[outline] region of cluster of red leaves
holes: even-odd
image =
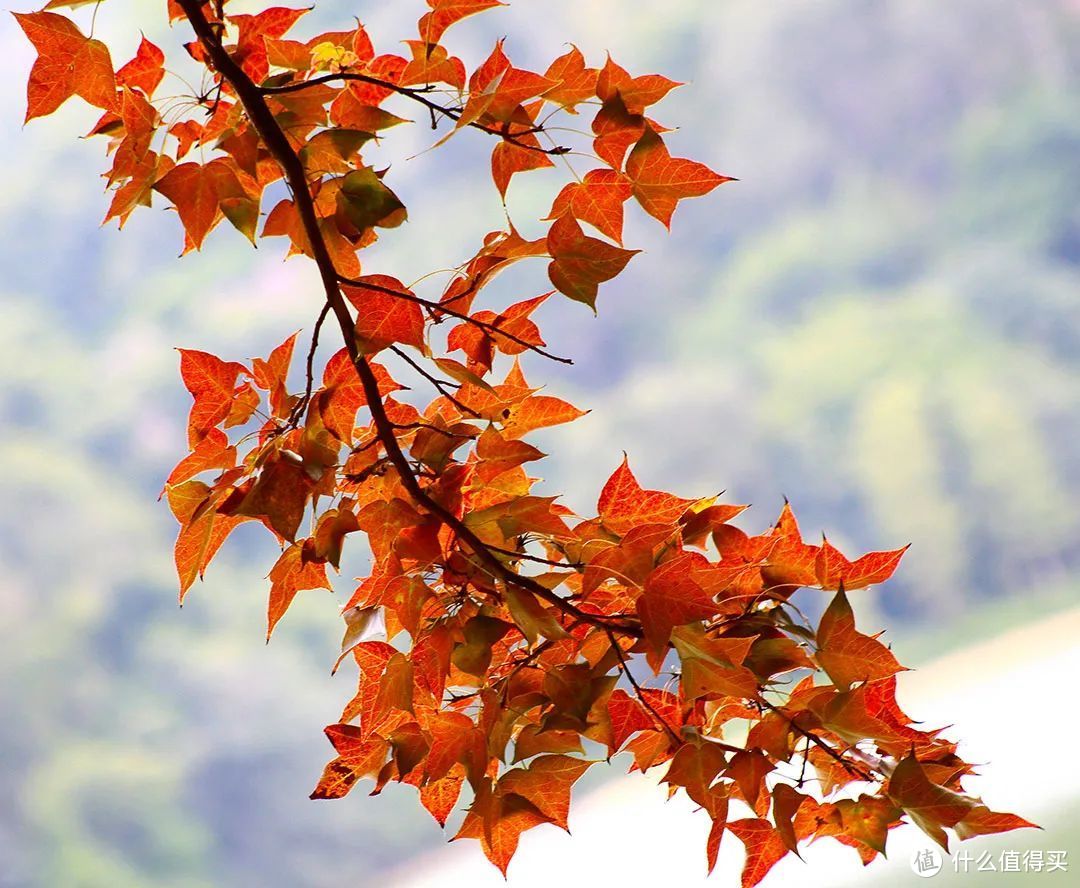
[[[595,762],[626,751],[639,771],[664,764],[671,793],[681,789],[713,819],[706,852],[712,867],[722,835],[731,831],[748,850],[742,884],[751,886],[798,844],[831,835],[868,861],[884,851],[888,832],[908,817],[944,846],[948,827],[961,838],[1029,825],[1014,815],[993,813],[960,787],[971,768],[937,731],[917,729],[894,699],[899,662],[879,639],[857,631],[847,593],[889,579],[904,549],[849,560],[828,542],[806,544],[787,505],[770,531],[751,537],[730,523],[744,508],[642,489],[625,461],[603,485],[595,516],[577,516],[553,497],[536,495],[527,466],[545,455],[524,440],[532,431],[575,420],[582,411],[528,384],[516,356],[549,353],[533,316],[550,292],[490,310],[473,307],[497,273],[519,260],[544,257],[555,290],[594,307],[599,286],[619,274],[635,253],[622,247],[624,205],[631,200],[667,226],[680,200],[705,194],[728,179],[698,162],[672,157],[649,109],[679,84],[658,75],[633,76],[611,60],[593,69],[575,47],[539,74],[514,67],[500,43],[472,73],[441,42],[450,25],[498,0],[430,0],[406,55],[379,54],[362,26],[298,40],[286,36],[307,10],[271,7],[256,15],[225,16],[222,0],[168,0],[168,15],[194,27],[188,53],[208,74],[209,91],[185,104],[155,101],[166,57],[144,37],[133,60],[114,71],[108,49],[51,9],[84,4],[54,0],[41,12],[16,15],[40,55],[30,75],[27,119],[50,113],[75,94],[104,111],[92,132],[110,139],[112,201],[106,219],[125,220],[158,192],[176,208],[191,250],[224,218],[249,238],[282,236],[320,266],[327,304],[341,325],[345,344],[316,376],[313,339],[302,392],[288,389],[296,335],[248,365],[182,350],[182,379],[193,397],[186,455],[165,482],[168,502],[181,527],[175,551],[182,598],[238,523],[260,521],[282,546],[270,576],[267,637],[300,590],[332,588],[327,568],[339,569],[346,536],[366,536],[372,567],[343,608],[346,631],[339,660],[357,663],[359,688],[327,735],[336,751],[312,797],[341,798],[362,778],[409,783],[442,825],[467,789],[470,800],[456,836],[478,839],[488,857],[505,872],[522,832],[545,822],[566,828],[572,784]],[[467,127],[495,137],[491,175],[503,199],[515,174],[551,167],[570,150],[552,140],[547,122],[554,113],[591,114],[593,167],[555,193],[544,235],[528,240],[513,227],[490,234],[442,291],[427,299],[387,274],[362,274],[357,252],[406,219],[406,207],[362,154],[383,130],[407,121],[381,106],[392,98],[450,125],[443,141]],[[423,410],[399,398],[389,359],[435,384],[439,396]],[[835,592],[815,627],[790,600],[804,586]],[[265,188],[284,177],[290,190],[259,226]]]

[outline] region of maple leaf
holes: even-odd
[[[759,801],[765,791],[765,777],[774,770],[774,766],[767,756],[759,750],[745,749],[734,754],[724,773],[728,777],[733,779],[743,798],[751,808],[757,810]]]
[[[203,438],[230,414],[236,381],[239,375],[249,372],[240,363],[226,362],[208,353],[195,350],[179,349],[181,356],[181,375],[185,386],[194,399],[190,414],[188,428],[189,445],[193,450]]]
[[[840,690],[845,691],[854,683],[888,678],[904,670],[888,648],[874,638],[856,632],[853,612],[845,593],[841,587],[821,618],[817,633],[817,660]]]
[[[714,819],[721,809],[727,810],[727,792],[713,788],[714,781],[727,764],[725,753],[719,745],[705,741],[684,744],[673,757],[662,781],[674,787],[682,787],[690,798]]]
[[[887,835],[890,827],[898,823],[902,811],[886,798],[864,794],[855,799],[842,799],[836,803],[836,809],[839,814],[844,837],[855,840],[873,851],[881,854],[885,853]]]
[[[492,177],[501,196],[505,201],[506,193],[513,175],[517,173],[553,167],[554,163],[542,149],[541,143],[534,134],[526,132],[515,136],[513,141],[502,141],[495,146],[492,153],[491,161]]]
[[[621,689],[616,689],[609,698],[607,707],[612,729],[609,751],[611,755],[620,750],[628,738],[639,731],[652,730],[657,727],[654,720],[640,702]]]
[[[599,70],[586,67],[584,56],[576,46],[572,46],[571,50],[554,60],[545,73],[545,78],[558,84],[545,92],[543,96],[546,100],[555,103],[571,113],[575,113],[575,106],[592,98],[595,94]]]
[[[198,481],[192,480],[170,487],[167,494],[169,503],[181,526],[174,548],[174,558],[180,585],[179,601],[182,605],[186,594],[197,578],[201,578],[205,569],[230,533],[244,518],[219,514],[214,506],[210,488]]]
[[[647,107],[660,101],[673,89],[683,85],[660,75],[647,75],[635,78],[613,61],[609,54],[604,68],[599,71],[596,87],[596,96],[606,103],[618,96],[630,113],[641,114]]]
[[[681,681],[684,695],[689,699],[710,695],[721,695],[752,699],[757,696],[759,682],[754,673],[742,665],[754,642],[753,638],[729,638],[708,636],[699,624],[684,625],[673,633],[672,640],[682,663]],[[717,608],[711,599],[702,596],[700,612],[705,618]]]
[[[464,18],[489,9],[505,5],[501,0],[428,0],[428,5],[432,11],[424,14],[418,22],[418,31],[423,41],[428,44],[438,43],[447,28]]]
[[[151,98],[164,76],[164,67],[165,57],[162,50],[143,36],[135,56],[115,73],[118,84],[141,90],[147,98]]]
[[[172,486],[188,480],[205,471],[213,469],[225,469],[235,467],[237,454],[235,447],[231,446],[225,433],[215,428],[210,428],[205,437],[196,444],[192,452],[178,463],[166,481],[166,486]]]
[[[288,396],[286,388],[286,381],[296,340],[298,334],[294,333],[273,350],[267,359],[254,358],[252,362],[252,373],[255,384],[268,393],[272,412],[275,416],[283,417],[288,409]]]
[[[270,7],[256,14],[243,14],[229,16],[229,20],[238,30],[235,58],[254,82],[261,83],[267,76],[269,68],[265,38],[282,38],[301,17],[308,12],[310,8],[291,9],[280,7]]]
[[[1034,824],[1014,814],[994,812],[982,804],[975,804],[963,818],[954,825],[954,831],[961,840],[980,835],[994,834],[1021,828],[1041,828]]]
[[[511,769],[500,778],[498,786],[501,793],[518,795],[530,802],[548,821],[569,832],[567,819],[569,814],[571,787],[588,769],[594,762],[561,755],[542,755],[532,760],[526,768]]]
[[[441,827],[445,827],[446,822],[458,801],[464,779],[464,769],[456,764],[451,770],[446,777],[426,783],[420,790],[420,798],[423,805],[436,820]]]
[[[587,172],[581,182],[566,185],[553,202],[549,219],[556,219],[566,213],[579,220],[590,223],[602,233],[621,245],[623,224],[623,205],[635,191],[629,178],[614,170],[598,169]]]
[[[842,587],[849,590],[856,589],[884,582],[893,574],[900,560],[909,546],[893,551],[869,553],[851,562],[829,543],[827,539],[823,539],[822,545],[817,553],[815,567],[818,581],[823,589],[832,590]]]
[[[253,240],[259,202],[249,194],[242,183],[235,163],[225,158],[216,158],[205,164],[188,162],[172,168],[152,186],[173,203],[179,215],[191,247],[198,250],[208,234],[222,218],[228,218],[240,231]]]
[[[92,105],[107,110],[118,109],[116,81],[108,48],[100,41],[87,37],[65,16],[45,11],[31,13],[12,13],[38,53],[28,81],[26,122],[53,113],[71,96],[77,95]]]
[[[314,589],[332,589],[326,575],[325,563],[303,561],[302,546],[289,546],[282,554],[271,570],[269,576],[271,587],[269,598],[266,636],[268,642],[276,625],[288,609],[296,595],[300,591]]]
[[[415,295],[396,279],[382,275],[371,275],[357,279],[343,290],[357,310],[356,335],[358,347],[363,354],[371,354],[395,343],[410,345],[420,349],[424,349],[424,316],[420,306],[415,300]]]
[[[609,478],[602,489],[597,506],[599,515],[605,526],[614,533],[624,535],[636,525],[675,523],[693,501],[681,498],[665,492],[642,489],[629,467],[628,458],[624,456],[623,462]]]
[[[646,128],[646,119],[640,114],[632,114],[627,108],[620,95],[617,94],[605,101],[593,119],[592,128],[595,135],[594,148],[597,155],[614,170],[621,170],[627,150],[641,138]]]
[[[619,274],[638,251],[621,249],[598,239],[586,236],[578,223],[570,213],[565,213],[552,224],[547,237],[547,247],[552,260],[549,266],[549,278],[558,290],[573,299],[594,308],[599,284],[612,279]]]
[[[480,840],[483,851],[490,861],[506,876],[508,866],[517,848],[521,833],[547,822],[547,818],[528,800],[514,793],[505,796],[494,790],[485,782],[478,791],[463,824],[453,839],[474,838]]]
[[[816,564],[819,547],[805,544],[802,538],[798,523],[789,504],[786,500],[781,513],[769,536],[769,544],[766,564],[762,566],[762,576],[772,591],[781,595],[788,594],[799,587],[817,584]]]
[[[420,40],[405,41],[410,48],[413,58],[401,72],[398,82],[404,86],[437,83],[444,83],[460,90],[465,86],[466,74],[464,65],[460,58],[450,56],[445,47]]]
[[[285,454],[279,454],[265,465],[251,489],[237,506],[235,514],[249,517],[262,519],[273,531],[288,541],[294,541],[308,503],[314,491],[314,484],[298,458]]]
[[[381,769],[390,745],[380,737],[371,737],[354,725],[339,724],[326,727],[325,733],[340,755],[326,766],[324,772],[310,798],[315,799],[328,799],[341,798],[349,792],[358,780],[367,777],[375,777]]]
[[[342,215],[360,232],[373,227],[393,228],[403,223],[407,217],[406,209],[394,192],[385,185],[379,175],[370,166],[349,172],[342,180],[337,195],[337,204]]]
[[[741,878],[742,888],[752,888],[760,882],[774,865],[789,852],[781,835],[767,819],[742,819],[727,823],[727,827],[744,845],[746,852],[746,859]]]
[[[887,785],[888,794],[912,819],[927,835],[948,852],[948,839],[942,827],[954,827],[968,816],[976,805],[975,800],[934,784],[928,779],[919,762],[914,755],[909,754],[896,765]]]
[[[671,157],[662,139],[651,127],[647,127],[626,161],[626,177],[631,183],[633,196],[645,211],[670,228],[671,219],[679,200],[706,195],[719,185],[734,179],[717,174],[703,164],[690,160]]]
[[[654,671],[658,671],[673,629],[695,621],[708,618],[716,612],[717,606],[712,598],[691,575],[689,569],[699,557],[694,553],[688,553],[674,558],[655,569],[646,580],[643,592],[636,604],[645,635],[650,645],[649,658]]]
[[[351,442],[354,425],[358,410],[367,403],[366,393],[362,383],[358,377],[347,349],[342,348],[327,361],[322,380],[323,389],[318,400],[318,408],[326,428],[341,441]],[[400,388],[381,365],[371,363],[371,367],[377,378],[380,391],[384,396]]]

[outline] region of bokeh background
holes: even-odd
[[[809,534],[822,529],[852,551],[915,544],[894,582],[859,599],[861,624],[886,625],[901,660],[914,665],[1076,607],[1080,579],[1080,5],[1074,0],[665,0],[522,0],[455,27],[449,43],[472,64],[503,34],[518,65],[541,67],[571,40],[599,62],[605,49],[632,72],[660,71],[688,83],[656,109],[658,119],[682,125],[671,147],[742,180],[679,209],[672,234],[635,213],[625,240],[643,250],[619,282],[602,289],[598,319],[578,304],[549,302],[540,319],[550,344],[578,361],[572,369],[531,364],[529,373],[592,414],[547,436],[546,488],[585,512],[625,448],[646,485],[755,503],[746,524],[763,529],[790,496]],[[262,354],[294,330],[309,327],[319,302],[310,270],[271,242],[256,251],[222,228],[201,253],[179,261],[180,224],[161,208],[137,213],[123,232],[101,227],[103,143],[76,139],[96,117],[75,99],[55,116],[20,129],[32,50],[9,17],[0,18],[0,269],[0,886],[311,886],[387,884],[389,870],[439,844],[440,831],[406,791],[318,804],[306,798],[329,752],[319,728],[335,720],[353,679],[328,676],[352,575],[343,571],[336,595],[302,594],[268,647],[263,644],[269,541],[240,531],[178,611],[170,556],[175,524],[157,496],[184,443],[185,396],[172,346],[198,347],[239,359]],[[423,153],[433,137],[420,125],[387,140],[396,188],[412,209],[411,223],[385,238],[366,267],[408,279],[464,261],[478,236],[501,225],[502,209],[485,176],[489,143],[467,132],[442,151]],[[412,30],[422,3],[322,0],[297,30],[311,35],[359,16],[386,51]],[[108,0],[95,23],[119,63],[132,55],[141,30],[165,47],[188,37],[165,26],[162,2]],[[1080,850],[1079,797],[1051,812],[1037,845]],[[510,199],[515,222],[544,214],[554,181],[541,174],[515,182]],[[1035,756],[1059,756],[1065,737],[1041,737],[1039,705],[1003,705],[1001,720],[1025,719]],[[1076,674],[1046,675],[1036,688],[1070,706]],[[508,277],[504,296],[533,296],[544,281]],[[1038,875],[996,878],[994,884],[1044,884]]]

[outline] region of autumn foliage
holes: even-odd
[[[202,92],[182,102],[156,97],[166,72],[164,52],[143,37],[133,59],[115,68],[109,49],[57,10],[92,5],[86,0],[53,1],[42,11],[15,16],[39,54],[29,78],[27,119],[43,117],[76,95],[103,112],[91,131],[109,142],[109,219],[120,223],[157,197],[175,208],[184,232],[184,252],[198,248],[223,219],[252,241],[279,236],[318,267],[323,307],[297,361],[295,335],[248,364],[181,349],[181,377],[192,398],[186,455],[168,477],[164,492],[181,529],[174,549],[182,599],[238,524],[259,521],[282,547],[269,573],[268,638],[300,590],[331,589],[346,543],[367,540],[371,568],[344,605],[345,636],[338,664],[355,663],[359,686],[327,734],[335,751],[311,797],[340,799],[361,781],[410,783],[440,825],[463,806],[456,837],[474,838],[504,872],[524,831],[545,823],[567,828],[571,787],[589,767],[624,751],[637,771],[662,766],[670,793],[685,792],[713,822],[706,849],[710,869],[725,832],[746,845],[745,887],[802,843],[832,836],[868,862],[884,851],[889,830],[911,819],[938,843],[1030,825],[1017,816],[992,812],[960,786],[972,769],[938,731],[917,727],[896,703],[896,675],[904,670],[885,643],[857,630],[848,595],[890,578],[905,550],[877,552],[850,560],[827,541],[806,543],[787,504],[770,530],[753,536],[731,524],[745,507],[642,488],[625,459],[601,486],[595,515],[581,516],[533,488],[532,466],[545,455],[526,440],[536,430],[576,420],[583,412],[527,381],[517,357],[526,353],[564,361],[548,348],[534,315],[547,300],[565,297],[594,308],[601,286],[622,272],[636,252],[623,246],[624,210],[633,205],[669,227],[680,200],[705,195],[729,179],[694,161],[673,156],[652,108],[679,84],[657,74],[631,75],[610,58],[593,68],[573,46],[540,73],[514,67],[501,40],[472,72],[452,51],[446,32],[466,16],[502,5],[496,0],[429,0],[403,53],[380,51],[362,26],[306,37],[289,36],[308,10],[279,8],[227,16],[225,0],[171,0],[158,12],[188,31],[185,65],[202,68]],[[557,166],[567,174],[537,237],[525,236],[508,220],[434,290],[428,268],[399,271],[427,282],[413,286],[381,269],[363,268],[357,254],[408,218],[389,171],[367,165],[364,151],[412,110],[438,146],[465,130],[491,150],[491,176],[504,202],[517,174]],[[496,305],[487,286],[504,268],[541,259],[552,289]],[[823,591],[824,602],[806,596],[816,626],[791,599],[804,586]],[[423,410],[404,394],[406,385],[435,395]],[[327,349],[327,319],[337,328],[338,345]],[[294,362],[303,387],[288,385]]]

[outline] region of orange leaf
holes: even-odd
[[[188,480],[205,471],[218,468],[222,469],[231,468],[236,465],[236,449],[231,446],[225,433],[215,428],[211,428],[206,436],[198,443],[190,454],[178,463],[166,481],[166,485],[171,486]]]
[[[622,464],[610,477],[601,491],[598,503],[598,513],[606,528],[619,535],[624,535],[635,526],[647,524],[674,524],[694,501],[690,499],[684,499],[665,492],[642,489],[629,467],[628,460],[625,456]]]
[[[434,44],[438,42],[447,28],[466,17],[495,7],[505,5],[501,0],[428,0],[428,4],[432,11],[423,15],[418,22],[418,31],[423,41],[428,44]]]
[[[446,776],[438,780],[426,783],[420,790],[420,799],[422,804],[436,820],[441,827],[445,827],[448,818],[458,800],[464,779],[464,769],[459,765],[455,765]]]
[[[411,345],[422,350],[424,346],[424,316],[420,306],[413,298],[414,294],[395,278],[382,275],[371,275],[358,279],[357,286],[351,285],[344,287],[344,292],[357,310],[356,333],[358,345],[363,353],[371,354],[395,343]],[[385,290],[391,290],[403,295],[393,295]]]
[[[689,553],[671,559],[652,572],[646,580],[644,591],[637,601],[637,608],[650,649],[649,654],[650,665],[657,671],[665,653],[673,629],[691,622],[708,618],[717,612],[717,606],[710,595],[695,581],[689,569],[701,555]]]
[[[605,66],[600,70],[596,86],[596,95],[605,103],[618,96],[631,114],[641,114],[647,107],[660,101],[673,89],[681,84],[660,75],[645,75],[637,78],[631,77],[627,71],[617,64],[608,56]]]
[[[836,590],[842,586],[848,590],[857,589],[884,582],[890,578],[909,546],[893,551],[877,552],[870,553],[851,562],[825,539],[816,557],[815,567],[818,581],[823,589]]]
[[[31,13],[13,13],[20,26],[39,54],[30,73],[27,91],[28,106],[25,121],[53,113],[72,95],[77,95],[93,105],[106,110],[118,109],[116,82],[108,49],[101,41],[87,38],[69,18],[54,13],[42,11]]]
[[[541,146],[536,136],[530,132],[514,136],[514,142],[504,140],[499,142],[493,150],[491,160],[492,176],[500,194],[504,199],[512,176],[519,172],[525,172],[533,170],[553,167],[554,164],[545,152],[538,150]]]
[[[561,755],[544,755],[533,759],[527,767],[508,770],[499,780],[499,790],[504,794],[512,793],[520,796],[532,803],[534,807],[552,823],[568,831],[567,819],[569,814],[571,787],[594,762]]]
[[[703,164],[690,160],[671,157],[659,135],[649,126],[631,152],[626,163],[626,175],[632,183],[634,196],[645,211],[670,227],[671,218],[680,199],[706,195],[719,185],[733,179],[715,173]]]
[[[209,501],[210,491],[207,486],[197,481],[188,481],[169,488],[168,494],[169,503],[182,525],[174,547],[174,558],[180,584],[179,600],[181,605],[188,590],[197,578],[201,578],[205,569],[232,530],[245,519],[238,517],[220,515]]]
[[[263,468],[257,480],[238,506],[235,514],[261,519],[280,536],[286,540],[293,542],[314,489],[314,484],[299,460],[287,455],[277,455]]]
[[[546,91],[543,96],[546,100],[562,106],[565,110],[575,113],[575,106],[591,98],[595,93],[599,70],[586,67],[584,57],[575,45],[570,51],[554,60],[544,75],[549,80],[555,81],[559,84]]]
[[[286,612],[299,591],[314,589],[332,589],[326,575],[325,563],[303,561],[301,546],[290,546],[282,554],[271,570],[269,576],[271,584],[268,606],[268,621],[266,637],[268,641],[277,623]]]
[[[930,782],[917,759],[911,753],[896,765],[887,785],[888,794],[912,819],[927,835],[948,852],[948,839],[942,827],[954,827],[967,817],[975,807],[976,801]]]
[[[627,177],[617,171],[609,169],[590,170],[581,182],[571,183],[564,187],[555,200],[548,218],[555,219],[567,212],[580,221],[587,222],[618,243],[622,244],[623,214],[623,205],[633,194],[634,189]]]
[[[760,882],[774,865],[788,853],[784,840],[769,821],[762,819],[742,819],[727,824],[727,829],[734,834],[744,844],[746,851],[746,860],[742,873],[741,888],[752,888]]]
[[[287,397],[286,382],[297,335],[295,332],[272,351],[266,360],[257,358],[252,360],[252,370],[255,384],[268,393],[272,411],[275,416],[282,418],[287,415],[286,404]]]
[[[357,411],[367,403],[366,394],[346,349],[341,349],[328,360],[323,376],[323,391],[318,403],[324,426],[338,439],[347,443],[351,442]],[[400,388],[390,377],[386,370],[379,364],[371,363],[370,365],[378,380],[381,394],[385,395]]]
[[[613,754],[619,751],[628,738],[639,731],[654,730],[659,727],[638,700],[632,697],[624,689],[616,689],[609,698],[607,706],[612,728],[611,740],[608,753]]]
[[[188,428],[189,445],[193,450],[210,430],[227,418],[231,410],[236,378],[242,373],[247,373],[246,368],[235,362],[226,362],[208,353],[195,350],[179,349],[181,356],[181,375],[185,386],[195,399],[190,412]]]
[[[872,681],[887,678],[904,670],[887,647],[872,637],[856,632],[853,613],[845,593],[840,590],[822,616],[817,632],[817,660],[840,690],[845,691],[855,682]]]
[[[164,52],[143,36],[135,56],[116,72],[116,79],[120,84],[141,90],[147,98],[151,98],[164,76]]]
[[[505,875],[510,861],[516,851],[521,833],[548,821],[545,816],[539,812],[531,802],[515,794],[504,795],[493,791],[486,781],[481,786],[459,831],[454,838],[475,838],[480,840],[485,855]]]
[[[974,806],[954,827],[958,837],[962,840],[979,835],[994,834],[1021,828],[1040,828],[1034,824],[1014,814],[994,812],[982,804]]]
[[[193,248],[199,249],[209,232],[234,204],[257,203],[248,195],[240,181],[235,163],[230,159],[216,158],[204,165],[192,161],[174,167],[153,186],[174,204]],[[245,231],[250,237],[254,229],[254,216],[249,230]]]
[[[638,251],[621,249],[596,238],[585,236],[578,222],[567,212],[552,224],[547,237],[547,249],[553,260],[549,266],[549,277],[558,290],[573,299],[594,308],[599,284],[611,279],[619,274]]]

